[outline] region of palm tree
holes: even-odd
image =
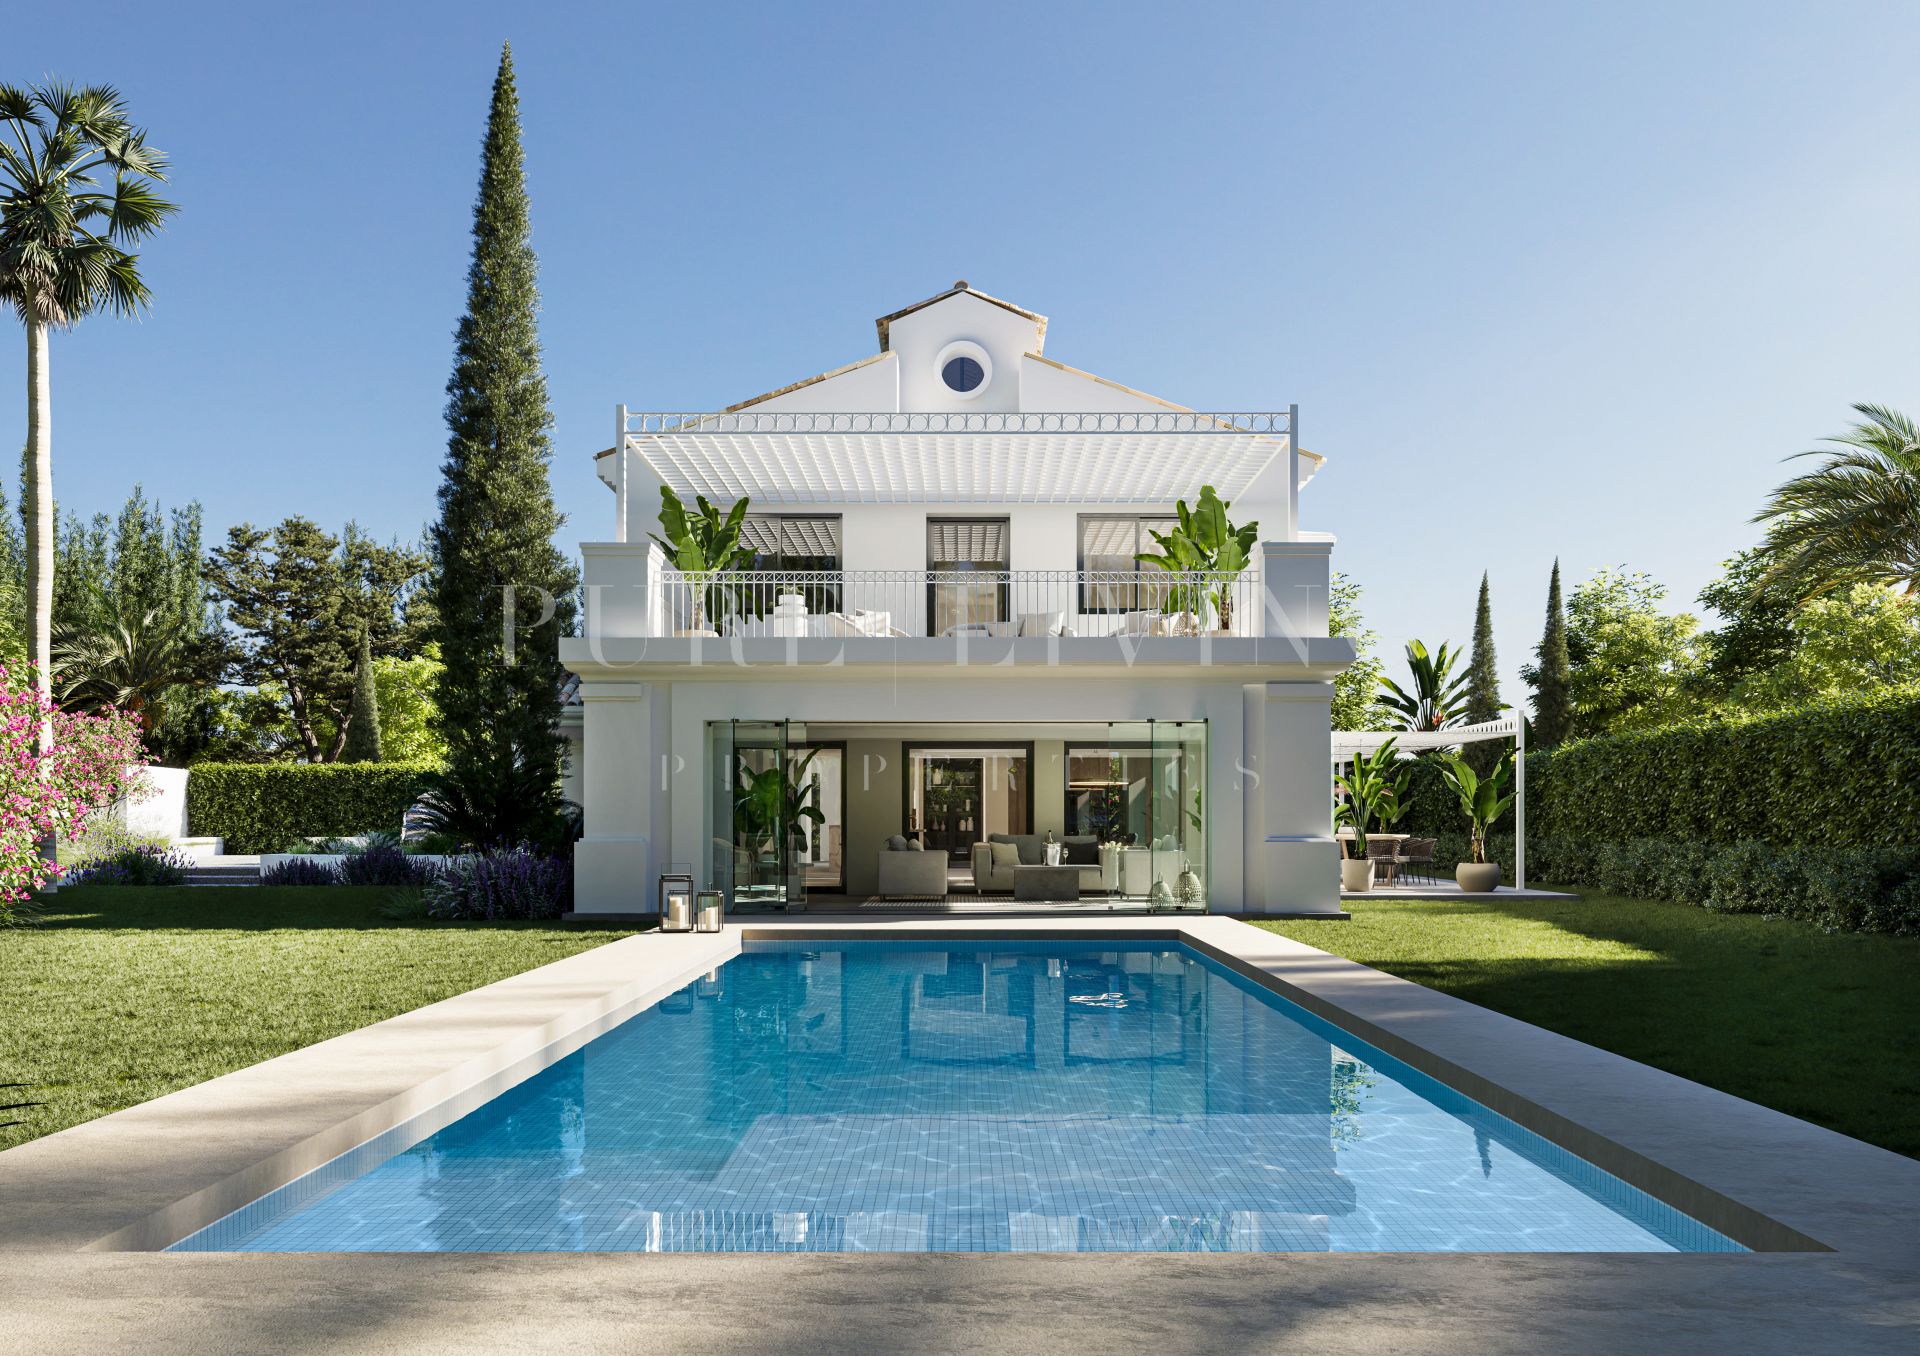
[[[1826,457],[1824,464],[1779,486],[1755,521],[1770,523],[1764,549],[1773,561],[1762,582],[1787,582],[1803,600],[1862,582],[1902,587],[1908,595],[1920,594],[1920,424],[1887,406],[1859,403],[1852,408],[1864,418],[1845,434],[1826,440],[1842,450],[1817,449],[1797,455]]]
[[[1407,642],[1406,653],[1413,688],[1410,692],[1383,675],[1379,680],[1383,690],[1376,698],[1376,706],[1397,720],[1401,729],[1411,732],[1431,732],[1461,723],[1465,710],[1466,692],[1471,675],[1466,673],[1455,676],[1450,672],[1460,655],[1444,643],[1430,656],[1422,641]]]
[[[23,496],[26,502],[29,648],[35,683],[47,681],[51,668],[52,549],[51,420],[49,334],[99,310],[136,315],[150,300],[131,247],[157,230],[177,208],[154,193],[153,182],[164,182],[165,159],[130,121],[124,100],[111,86],[75,87],[54,83],[23,88],[0,84],[0,299],[11,305],[26,328],[28,343],[28,433]],[[51,747],[51,722],[43,722],[39,736],[42,750]]]
[[[160,718],[164,696],[173,687],[202,679],[204,667],[192,644],[157,610],[150,610],[132,622],[113,616],[102,628],[62,627],[54,636],[51,655],[52,690],[60,704],[71,709],[94,709],[109,706],[127,710],[139,719],[143,736],[150,736]]]

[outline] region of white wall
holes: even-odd
[[[146,766],[130,770],[129,784],[135,791],[112,808],[112,817],[134,834],[163,838],[169,844],[188,837],[186,797],[189,769],[158,766]]]

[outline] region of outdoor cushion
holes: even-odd
[[[917,838],[908,838],[905,843],[905,849],[909,851],[924,851],[924,844]]]
[[[1064,840],[1064,860],[1066,864],[1079,865],[1096,865],[1100,862],[1098,844],[1092,836],[1087,837],[1070,837]]]
[[[889,850],[898,851],[906,850],[908,841],[904,835],[897,834],[888,837],[886,845]]]
[[[1018,849],[1012,842],[994,841],[989,844],[993,868],[997,871],[1010,868],[1022,864]]]
[[[1042,637],[1059,635],[1064,628],[1066,613],[1059,611],[1049,612],[1025,613],[1021,615],[1018,626],[1018,635],[1022,637]]]

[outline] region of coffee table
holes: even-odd
[[[1080,867],[1076,865],[1019,865],[1013,868],[1013,899],[1028,901],[1077,901],[1080,896]]]

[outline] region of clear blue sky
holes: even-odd
[[[1051,316],[1050,355],[1205,409],[1301,407],[1306,443],[1332,460],[1305,498],[1305,525],[1331,531],[1393,661],[1406,636],[1466,642],[1480,570],[1491,570],[1502,667],[1510,677],[1537,638],[1550,559],[1576,580],[1608,562],[1648,569],[1686,601],[1753,532],[1746,522],[1790,455],[1844,425],[1853,399],[1920,408],[1919,6],[1908,4],[1405,5],[395,4],[362,6],[25,6],[10,15],[0,78],[114,82],[173,159],[180,218],[145,254],[156,306],[142,323],[98,319],[55,341],[56,485],[65,508],[113,510],[136,480],[166,504],[200,499],[211,531],[295,513],[412,538],[433,513],[451,329],[459,312],[479,140],[499,42],[514,42],[525,121],[565,544],[608,536],[612,505],[588,458],[609,443],[612,407],[707,409],[871,353],[871,318],[962,278]],[[24,342],[16,326],[0,339],[0,414],[24,434]]]

